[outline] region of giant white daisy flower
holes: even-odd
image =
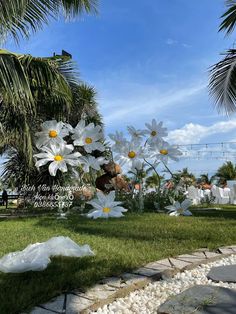
[[[146,134],[146,131],[144,130],[137,129],[132,126],[128,126],[127,129],[132,138],[132,139],[137,140],[138,140],[142,139],[145,134]]]
[[[51,144],[59,144],[64,143],[66,142],[62,139],[65,137],[69,135],[69,131],[65,124],[62,122],[57,122],[56,120],[52,120],[50,121],[46,121],[41,125],[42,131],[35,133],[38,138],[36,141],[36,146],[39,148],[43,146],[47,146]]]
[[[83,133],[85,129],[85,124],[86,126],[85,120],[81,119],[76,126],[72,131],[72,133],[76,134],[77,137],[81,136]]]
[[[85,173],[88,173],[90,169],[91,168],[98,171],[101,169],[101,165],[106,164],[110,162],[103,157],[100,157],[96,158],[93,156],[87,155],[89,156],[84,156],[80,157],[80,162]]]
[[[164,141],[161,142],[151,147],[151,157],[156,158],[160,160],[164,163],[166,164],[168,161],[168,159],[171,159],[175,161],[178,161],[180,155],[181,157],[182,153],[175,145],[171,145],[168,143]]]
[[[104,151],[105,149],[104,145],[99,141],[103,138],[102,130],[100,126],[96,126],[95,127],[93,123],[91,123],[82,130],[82,127],[77,125],[77,126],[74,130],[74,135],[73,133],[72,138],[74,141],[74,145],[84,147],[85,151],[88,153],[90,153],[95,150]]]
[[[119,152],[114,158],[115,162],[116,161],[122,166],[125,164],[127,164],[132,167],[133,164],[139,160],[144,158],[146,157],[146,153],[143,147],[142,146],[140,141],[134,141],[130,142],[126,142]]]
[[[190,199],[186,199],[180,204],[178,201],[173,204],[165,207],[169,212],[168,212],[170,216],[179,216],[181,215],[186,216],[190,216],[193,214],[187,209],[191,206],[192,202]]]
[[[97,198],[95,198],[88,202],[86,203],[91,205],[95,208],[94,209],[90,211],[87,215],[88,218],[95,218],[93,219],[101,218],[105,218],[112,217],[119,218],[123,216],[123,212],[127,212],[127,209],[126,209],[121,206],[121,202],[119,202],[115,201],[115,191],[112,191],[107,195],[101,192],[97,192]]]
[[[124,136],[123,133],[124,132],[119,132],[117,130],[115,134],[110,134],[108,135],[114,143],[112,146],[112,150],[115,152],[119,152],[120,150],[124,145],[127,141]]]
[[[73,145],[67,145],[63,144],[57,145],[51,144],[50,147],[43,146],[41,149],[42,152],[34,155],[34,157],[39,159],[35,164],[38,168],[49,163],[50,163],[49,168],[49,172],[51,176],[56,176],[57,170],[59,170],[62,172],[66,172],[68,171],[67,164],[73,166],[78,166],[79,164],[79,157],[82,155],[78,152],[71,153],[74,149]]]
[[[161,141],[163,137],[165,137],[168,135],[167,130],[168,129],[163,127],[163,122],[159,122],[158,125],[155,119],[153,119],[151,124],[147,123],[145,123],[147,130],[145,130],[145,135],[146,133],[149,137],[147,141],[149,142],[147,143],[153,143]]]

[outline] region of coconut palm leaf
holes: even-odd
[[[235,180],[236,178],[236,165],[231,162],[232,161],[228,161],[225,163],[220,167],[219,168],[216,173],[215,176],[226,179],[227,180]]]
[[[226,31],[226,33],[227,35],[233,32],[234,29],[236,25],[236,1],[234,0],[229,0],[225,2],[228,8],[227,11],[220,17],[224,19],[223,20],[220,26],[219,31]]]
[[[30,32],[35,32],[49,22],[50,18],[57,18],[61,13],[67,18],[73,18],[84,13],[96,12],[97,4],[97,0],[0,0],[0,30],[1,40],[4,41],[10,33],[17,42],[21,36],[29,38]]]
[[[20,109],[22,113],[31,111],[31,113],[35,113],[36,99],[46,97],[49,95],[53,102],[58,102],[66,104],[69,108],[72,102],[72,94],[68,79],[69,75],[73,76],[73,67],[67,68],[67,78],[61,72],[61,68],[63,64],[62,60],[58,63],[59,61],[48,58],[36,58],[29,55],[23,55],[17,54],[4,50],[0,50],[0,89],[1,101],[6,104],[19,110]]]
[[[209,87],[211,96],[214,98],[216,106],[219,111],[223,111],[228,115],[236,111],[236,49],[232,49],[227,51],[225,55],[224,59],[219,62],[212,67],[210,73],[210,78]]]

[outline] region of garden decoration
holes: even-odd
[[[157,190],[157,198],[160,197],[160,191],[161,183],[160,176],[156,169],[161,162],[172,177],[172,173],[167,165],[169,159],[177,162],[182,153],[175,145],[168,144],[164,139],[168,135],[167,131],[162,122],[158,123],[153,118],[151,124],[147,123],[145,124],[146,128],[142,130],[136,129],[132,126],[127,127],[129,134],[131,138],[128,140],[124,137],[123,133],[118,131],[114,134],[109,134],[110,139],[113,141],[112,150],[114,156],[114,160],[121,165],[125,165],[135,176],[135,180],[137,180],[139,184],[139,210],[143,211],[144,207],[143,196],[143,175],[146,171],[147,166],[154,171],[159,179],[159,182]]]
[[[187,209],[192,205],[192,201],[189,199],[185,199],[182,203],[176,202],[172,205],[166,206],[165,208],[167,209],[170,216],[181,216],[179,215],[188,216],[192,216],[192,213]]]
[[[73,241],[68,237],[59,236],[61,237],[54,237],[45,242],[32,244],[26,247],[23,251],[19,251],[7,254],[0,259],[0,271],[6,273],[18,273],[30,271],[41,271],[45,269],[51,261],[50,257],[56,256],[79,257],[89,256],[93,256],[94,254],[89,245],[80,246]]]
[[[125,180],[121,174],[122,172],[121,167],[117,164],[112,161],[107,164],[104,164],[102,167],[105,173],[97,178],[95,182],[96,186],[96,188],[106,193],[110,192],[110,191],[118,189],[118,190],[129,191],[128,183]]]
[[[118,218],[123,217],[123,212],[127,212],[127,209],[126,209],[121,206],[121,202],[119,202],[115,201],[115,191],[111,191],[108,195],[105,194],[101,192],[97,192],[97,197],[88,202],[87,203],[93,206],[93,208],[87,215],[87,217],[96,219],[99,218],[106,218],[111,217]]]
[[[172,172],[167,165],[169,160],[177,161],[182,154],[180,150],[174,145],[169,144],[164,138],[168,135],[167,131],[162,122],[157,123],[154,118],[151,123],[145,123],[146,129],[137,129],[132,126],[128,126],[128,130],[130,138],[126,139],[123,133],[118,131],[114,134],[108,134],[113,143],[110,150],[112,155],[109,161],[101,155],[107,150],[107,145],[104,146],[102,128],[91,123],[87,125],[82,118],[74,128],[69,124],[53,120],[42,123],[42,131],[37,133],[36,147],[41,151],[33,156],[36,158],[36,167],[39,168],[47,165],[51,176],[56,176],[58,170],[64,173],[70,170],[76,172],[79,166],[82,172],[81,177],[88,172],[93,179],[93,187],[107,193],[113,190],[117,190],[118,182],[120,190],[130,193],[128,185],[122,177],[117,175],[122,171],[112,171],[119,166],[124,166],[135,175],[135,181],[138,181],[138,206],[141,213],[144,209],[143,188],[144,174],[151,169],[156,175],[159,181],[157,188],[156,199],[155,205],[160,207],[162,203],[161,197],[161,182],[157,167],[162,163],[173,178]],[[92,218],[105,217],[119,217],[123,216],[122,212],[128,211],[120,206],[114,209],[115,203],[115,193],[113,192],[103,196],[100,191],[94,200],[86,203],[95,207],[87,216]],[[95,179],[93,174],[97,174],[102,168],[106,173],[100,176]],[[95,151],[100,152],[100,156],[94,155]],[[117,187],[113,179],[117,179]],[[131,192],[133,196],[134,189],[134,185]]]

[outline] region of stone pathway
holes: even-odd
[[[206,285],[198,285],[188,289],[174,297],[169,300],[159,307],[158,312],[160,314],[228,314],[232,314],[236,313],[236,291],[231,289],[219,287],[210,286]]]
[[[236,289],[231,289],[213,286],[203,285],[197,285],[193,287],[188,289],[167,301],[159,307],[158,312],[160,314],[192,314],[190,313],[199,314],[222,314],[227,313],[232,314],[236,313]],[[236,264],[231,265],[225,265],[217,267],[213,267],[207,275],[208,279],[214,282],[223,283],[236,283]],[[226,249],[222,249],[223,252]]]
[[[118,277],[105,278],[96,285],[85,292],[77,291],[72,291],[57,297],[45,304],[36,306],[31,312],[31,314],[48,314],[52,313],[63,314],[80,314],[90,313],[111,303],[118,298],[124,298],[132,292],[141,289],[154,282],[158,282],[163,279],[171,278],[178,273],[193,269],[199,265],[209,263],[236,253],[236,245],[234,246],[223,247],[214,252],[210,252],[206,249],[201,249],[191,254],[186,254],[171,258],[165,259],[150,263],[130,273],[125,273]],[[127,313],[141,313],[141,311],[131,311],[127,311]],[[100,310],[99,313],[103,313]]]

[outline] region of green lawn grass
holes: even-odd
[[[127,214],[123,219],[95,220],[89,220],[85,218],[76,216],[72,217],[67,220],[59,221],[52,217],[28,218],[12,220],[5,220],[0,222],[0,257],[4,254],[25,248],[28,244],[47,240],[53,236],[68,236],[79,244],[89,244],[96,254],[96,257],[74,258],[55,258],[45,271],[39,272],[29,272],[21,274],[0,274],[0,314],[11,314],[18,313],[38,303],[44,302],[64,291],[76,288],[85,288],[92,285],[105,276],[116,275],[143,265],[148,262],[175,255],[191,252],[198,248],[206,247],[212,249],[225,245],[236,244],[236,210],[227,210],[213,211],[195,210],[195,217],[170,217],[164,214],[146,213],[142,215],[134,214]]]

